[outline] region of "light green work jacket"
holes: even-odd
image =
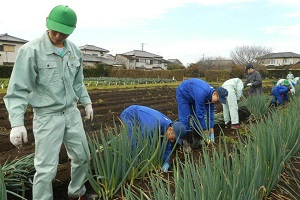
[[[42,114],[56,114],[72,108],[76,107],[78,100],[85,106],[91,101],[86,88],[83,82],[83,74],[82,57],[80,49],[70,41],[66,40],[65,45],[64,54],[60,57],[55,51],[55,47],[51,42],[46,31],[42,37],[27,43],[20,48],[16,60],[9,83],[6,96],[4,97],[4,101],[9,114],[9,119],[12,127],[24,125],[24,114],[26,111],[28,103],[33,108],[35,112]]]

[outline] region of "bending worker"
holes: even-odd
[[[75,12],[67,6],[58,5],[52,9],[46,21],[47,30],[42,37],[27,43],[20,48],[13,69],[4,101],[8,112],[11,125],[10,140],[12,144],[19,148],[28,141],[26,129],[24,125],[24,115],[28,104],[32,107],[34,112],[33,125],[33,131],[35,142],[35,149],[34,164],[36,172],[33,181],[33,200],[46,200],[53,199],[52,181],[55,178],[59,161],[59,154],[62,143],[66,148],[68,155],[71,160],[71,180],[68,187],[68,194],[71,199],[82,199],[86,191],[84,184],[86,180],[86,175],[84,167],[89,167],[90,154],[87,139],[83,126],[81,114],[77,107],[78,99],[85,108],[85,111],[88,119],[93,119],[93,111],[91,101],[86,88],[83,82],[83,71],[81,50],[67,39],[76,27],[77,17]]]
[[[224,88],[228,91],[228,96],[226,100],[226,104],[222,104],[223,108],[223,114],[225,125],[229,125],[231,121],[231,129],[238,129],[239,127],[239,123],[238,106],[238,102],[240,99],[243,93],[243,88],[244,88],[242,80],[238,78],[233,78],[224,82],[222,86]]]
[[[287,80],[289,81],[293,81],[294,77],[294,76],[290,70],[287,76]]]
[[[256,70],[255,70],[253,65],[251,64],[250,64],[245,67],[247,75],[246,80],[245,84],[244,82],[244,87],[249,87],[248,94],[251,96],[258,94],[261,94],[262,90],[262,79],[260,73]]]
[[[178,108],[179,121],[183,123],[186,129],[191,132],[191,128],[190,121],[191,117],[198,120],[205,135],[204,134],[205,138],[209,143],[210,141],[214,142],[214,103],[220,102],[226,104],[226,100],[228,93],[228,91],[222,87],[219,87],[215,89],[206,82],[200,79],[196,78],[192,78],[182,82],[178,87],[176,91],[176,97]],[[193,146],[198,144],[194,141],[193,141]],[[198,125],[193,124],[194,129]]]
[[[171,143],[177,141],[181,146],[182,142],[181,138],[185,136],[186,132],[184,125],[180,122],[173,122],[166,116],[162,113],[149,107],[137,105],[131,105],[122,112],[120,116],[121,121],[128,126],[128,133],[130,138],[133,139],[132,137],[133,131],[136,125],[138,125],[140,129],[140,133],[143,134],[149,132],[152,134],[154,134],[156,130],[158,135],[160,129],[160,135],[164,135],[167,137],[168,141],[163,159],[163,164],[162,171],[167,172],[169,168],[169,156],[171,152],[172,148]]]
[[[290,91],[293,96],[295,94],[295,90],[294,86],[295,84],[293,82],[286,79],[279,79],[277,83],[275,84],[278,85],[284,85],[284,82],[289,81],[289,87],[291,88]]]
[[[290,88],[291,90],[290,83],[287,79],[285,81],[284,79],[283,85],[278,85],[274,86],[271,92],[273,96],[272,104],[276,106],[284,104],[282,103],[284,102],[288,102],[289,100],[288,93],[290,93]]]

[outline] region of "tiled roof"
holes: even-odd
[[[9,42],[22,43],[26,43],[29,41],[22,39],[18,38],[13,36],[11,36],[6,33],[4,34],[0,34],[0,41],[5,42]]]
[[[298,54],[291,52],[281,52],[277,53],[274,53],[268,54],[264,56],[259,57],[256,59],[265,59],[280,58],[300,58],[300,54]]]
[[[120,54],[123,55],[129,56],[142,57],[157,58],[162,58],[164,57],[154,54],[144,51],[140,50],[134,50],[126,53]]]
[[[182,63],[177,59],[168,59],[169,62],[173,63],[177,63],[182,65]]]
[[[117,62],[103,57],[94,56],[89,54],[83,54],[83,62],[101,62],[108,65],[114,65],[118,64]]]
[[[93,45],[87,45],[87,44],[78,48],[82,49],[80,50],[86,50],[99,51],[104,52],[108,52],[110,51],[99,47],[97,47]]]

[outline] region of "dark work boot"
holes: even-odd
[[[240,125],[238,124],[232,124],[231,129],[235,130],[240,128]]]

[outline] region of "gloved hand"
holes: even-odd
[[[162,166],[161,171],[166,173],[168,170],[170,166],[169,163],[166,163]]]
[[[93,113],[92,104],[87,104],[85,107],[86,117],[84,118],[89,119],[91,119],[92,122],[93,118]]]
[[[10,142],[19,149],[23,146],[23,141],[24,143],[24,144],[28,142],[27,132],[25,126],[16,126],[18,127],[14,127],[11,129],[10,136]]]
[[[295,93],[295,89],[291,88],[290,91],[293,96]]]
[[[207,133],[205,131],[203,137],[205,138],[203,138],[205,142],[210,143],[211,139],[210,141],[210,133]]]
[[[249,83],[246,85],[251,87],[252,85],[252,83]]]
[[[214,133],[210,133],[210,138],[211,142],[215,142],[215,140]]]

